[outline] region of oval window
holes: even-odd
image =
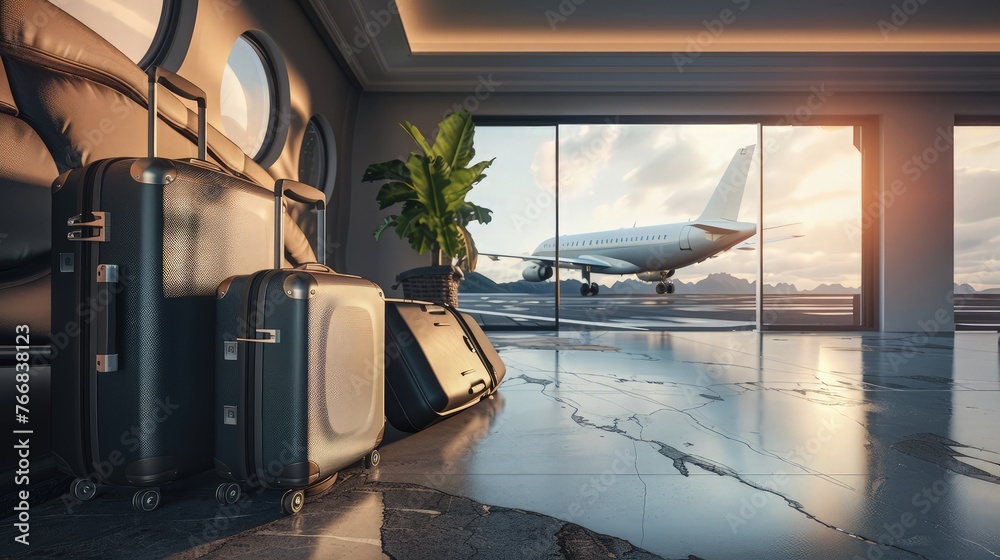
[[[267,150],[273,127],[273,121],[276,113],[273,70],[262,48],[250,38],[244,35],[238,38],[229,56],[222,80],[220,100],[223,124],[226,135],[252,159],[259,160]]]
[[[322,190],[330,201],[336,174],[336,152],[334,136],[331,127],[326,119],[320,115],[314,115],[306,125],[299,157],[299,181]]]
[[[97,33],[138,65],[157,45],[157,33],[169,3],[163,0],[48,0],[52,3]]]

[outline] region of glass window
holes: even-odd
[[[476,126],[475,144],[476,162],[496,157],[485,179],[470,192],[469,200],[493,211],[493,220],[488,226],[474,222],[467,226],[480,252],[528,256],[543,242],[550,255],[553,248],[570,246],[568,240],[556,237],[556,130],[554,126],[484,126]],[[491,259],[480,257],[475,272],[466,273],[466,279],[459,285],[461,306],[480,323],[491,329],[535,328],[548,329],[556,325],[555,269],[519,259]],[[560,272],[563,284],[567,281],[566,269]],[[579,282],[572,289],[579,290]]]
[[[331,197],[336,175],[336,152],[332,128],[323,116],[315,115],[307,124],[299,157],[299,181],[324,191],[329,201]]]
[[[97,33],[137,64],[144,58],[153,45],[166,3],[164,0],[51,0],[49,1]]]
[[[258,160],[266,151],[275,114],[275,97],[272,67],[263,50],[255,41],[245,35],[238,38],[230,54],[224,72],[221,89],[221,107],[223,124],[226,135],[253,159]]]
[[[997,331],[1000,325],[1000,263],[996,247],[996,240],[1000,231],[1000,216],[996,213],[1000,181],[1000,126],[955,126],[954,133],[954,305],[956,329]]]

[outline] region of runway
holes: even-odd
[[[751,295],[603,295],[584,297],[574,294],[565,296],[561,299],[560,320],[562,328],[630,330],[752,330],[755,326],[755,297]],[[858,295],[765,295],[764,323],[785,326],[832,326],[852,330],[859,322],[858,309],[860,300]],[[460,308],[471,315],[488,328],[552,328],[554,324],[554,295],[494,293],[461,293]],[[955,320],[958,330],[1000,330],[1000,295],[976,294],[955,297]]]
[[[755,297],[751,295],[650,295],[603,295],[583,297],[576,295],[564,296],[561,301],[560,320],[563,328],[582,328],[640,330],[747,330],[755,328]],[[554,296],[539,295],[463,293],[460,298],[460,307],[488,327],[525,327],[542,328],[554,326]],[[815,295],[769,296],[765,298],[765,318],[768,323],[784,325],[830,325],[851,328],[855,323],[855,295]]]

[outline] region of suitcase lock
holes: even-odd
[[[256,329],[256,333],[259,335],[264,335],[263,337],[251,338],[239,338],[235,339],[238,341],[254,343],[280,343],[280,330],[274,329]]]
[[[72,216],[67,221],[67,225],[98,230],[98,234],[85,237],[83,234],[83,229],[73,229],[67,233],[67,239],[72,241],[103,242],[107,241],[110,218],[110,213],[100,212],[92,212],[93,219],[89,221],[83,221],[83,215]]]

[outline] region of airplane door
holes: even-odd
[[[690,226],[686,226],[682,228],[680,233],[679,240],[680,250],[691,250],[691,246],[690,242],[689,237],[692,227]]]

